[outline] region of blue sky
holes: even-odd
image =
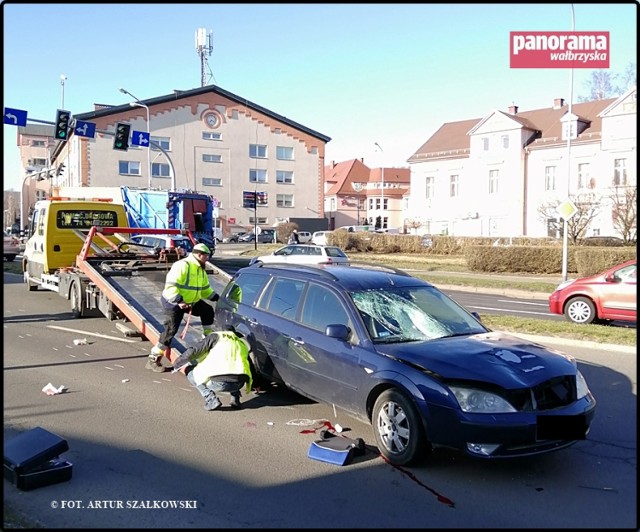
[[[122,86],[141,100],[201,86],[201,61],[195,49],[195,31],[202,27],[213,32],[213,49],[208,61],[207,81],[332,138],[326,148],[326,162],[362,158],[370,166],[408,166],[406,160],[445,122],[478,118],[515,103],[523,111],[551,106],[554,98],[570,98],[570,72],[565,69],[509,69],[509,31],[569,31],[571,27],[571,4],[291,4],[80,4],[36,4],[4,2],[2,6],[4,39],[3,48],[4,91],[3,106],[26,110],[30,118],[53,121],[62,100],[61,75],[65,74],[64,107],[74,114],[92,111],[95,103],[120,105],[131,99],[117,90]],[[638,3],[574,4],[575,31],[610,31],[612,73],[622,73],[629,62],[636,64]],[[19,190],[22,182],[15,127],[4,125],[4,188]],[[592,70],[574,69],[573,99],[589,94],[584,84]],[[376,151],[376,141],[384,152]]]

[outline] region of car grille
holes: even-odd
[[[562,376],[551,379],[529,389],[509,392],[507,399],[518,411],[547,411],[569,405],[576,401],[577,396],[575,376]]]

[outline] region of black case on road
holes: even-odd
[[[59,458],[58,456],[69,449],[67,441],[56,435],[40,427],[36,427],[4,443],[4,477],[15,485],[19,489],[26,491],[45,486],[69,480],[72,476],[72,464]]]

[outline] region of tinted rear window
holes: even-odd
[[[339,248],[335,247],[327,247],[326,250],[327,256],[332,257],[336,257],[345,258],[347,257],[345,253]]]

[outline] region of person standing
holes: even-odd
[[[294,229],[290,235],[289,237],[288,244],[299,244],[299,237],[296,230]]]
[[[188,256],[173,263],[165,279],[165,286],[160,299],[164,310],[163,330],[156,345],[152,348],[145,367],[155,372],[163,372],[167,369],[162,363],[162,357],[166,355],[186,313],[200,317],[205,337],[212,332],[212,326],[214,319],[214,308],[206,300],[216,302],[220,296],[211,288],[205,266],[210,254],[209,248],[204,244],[195,244],[192,251]]]
[[[200,393],[205,400],[204,409],[208,411],[214,410],[220,407],[222,403],[217,396],[217,392],[227,392],[231,394],[230,406],[235,409],[240,408],[241,391],[243,387],[248,394],[251,390],[252,384],[252,376],[247,342],[233,331],[215,331],[195,345],[189,348],[177,358],[174,364],[175,372],[184,369],[187,379]]]

